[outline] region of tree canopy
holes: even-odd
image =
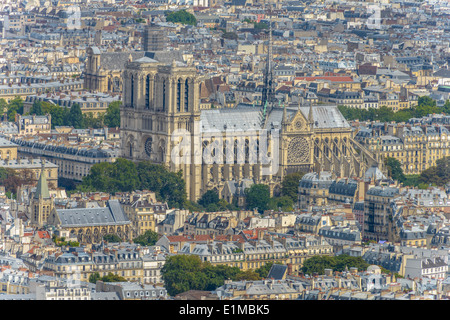
[[[155,192],[157,199],[168,203],[170,207],[182,208],[185,203],[187,197],[185,183],[180,172],[170,172],[165,166],[147,161],[136,163],[119,157],[115,162],[111,163],[105,162],[94,164],[91,169],[88,175],[84,177],[81,184],[76,188],[80,191],[88,192],[89,191],[99,191],[111,193],[122,192],[130,192],[136,190],[150,190]]]
[[[159,237],[159,235],[155,232],[151,230],[148,230],[148,231],[132,240],[134,241],[132,242],[139,244],[143,246],[153,246],[158,241]]]
[[[106,275],[102,277],[100,275],[98,272],[92,273],[89,277],[88,281],[91,283],[95,283],[100,280],[100,281],[107,282],[126,282],[127,280],[125,278],[115,274],[111,273],[111,272]]]
[[[105,113],[101,113],[96,115],[92,112],[82,113],[80,105],[75,103],[70,108],[57,105],[44,101],[35,101],[27,114],[41,115],[50,114],[52,118],[52,129],[56,126],[72,126],[77,129],[92,128],[101,128],[105,126],[110,127],[120,127],[120,109],[121,101],[115,101],[110,103]],[[20,98],[16,98],[8,104],[3,105],[0,98],[0,110],[6,107],[8,116],[13,121],[16,113],[23,114],[23,102]]]
[[[232,267],[225,265],[219,265],[215,266],[208,262],[202,262],[198,256],[194,255],[179,255],[181,254],[168,257],[161,271],[162,277],[164,281],[168,294],[172,296],[190,290],[206,290],[211,291],[223,285],[226,280],[259,280],[266,277],[272,265],[271,262],[255,270],[242,271],[237,267]]]
[[[202,211],[213,212],[229,210],[237,210],[238,208],[234,205],[229,203],[223,199],[220,198],[218,192],[215,190],[207,190],[201,197],[197,202],[197,206],[194,209],[198,211]]]
[[[197,20],[194,15],[190,13],[185,10],[177,10],[179,11],[166,12],[165,14],[167,23],[168,22],[179,23],[187,25],[191,25],[196,26],[197,24]]]
[[[374,108],[362,109],[339,105],[338,108],[342,114],[347,120],[374,121],[378,120],[381,122],[388,122],[392,121],[399,122],[405,122],[411,118],[420,118],[429,114],[438,113],[443,113],[450,114],[450,101],[447,101],[444,106],[438,107],[433,99],[426,96],[418,98],[418,105],[410,108],[400,110],[396,112],[386,106],[382,106],[378,109]]]
[[[440,159],[436,160],[436,165],[429,168],[423,171],[419,176],[419,180],[421,183],[434,185],[439,186],[443,186],[450,183],[450,156],[447,156]]]
[[[107,234],[103,236],[103,240],[109,242],[114,243],[118,243],[122,242],[122,239],[116,234]]]
[[[360,257],[354,257],[343,254],[345,255],[331,256],[321,256],[317,255],[305,260],[301,271],[305,274],[313,274],[315,273],[321,275],[325,274],[325,269],[332,269],[330,270],[341,272],[348,268],[354,267],[361,271],[366,270],[369,264]]]
[[[405,182],[406,178],[406,176],[404,175],[402,167],[400,162],[397,158],[389,157],[385,159],[386,168],[387,166],[389,176],[393,179],[398,181],[401,183]]]
[[[116,101],[111,103],[108,107],[104,116],[104,125],[111,128],[116,127],[120,127],[120,109],[121,103],[120,101]]]
[[[289,197],[294,203],[298,201],[298,192],[299,182],[305,173],[303,172],[295,172],[293,173],[287,174],[283,179],[281,185],[281,189],[282,195]]]
[[[262,184],[255,184],[248,188],[244,190],[246,198],[247,208],[250,210],[257,208],[260,213],[264,212],[264,211],[269,209],[270,195],[270,191],[269,186]]]

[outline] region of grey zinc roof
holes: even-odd
[[[96,225],[100,226],[105,225],[127,224],[129,221],[124,212],[118,200],[108,200],[108,207],[94,208],[86,208],[64,209],[60,209],[56,210],[58,216],[63,227],[77,226]]]
[[[5,147],[5,146],[9,147],[14,146],[14,147],[18,146],[18,145],[4,138],[1,138],[0,136],[0,147]]]
[[[399,189],[394,187],[384,187],[386,188],[376,186],[372,188],[367,191],[367,194],[372,195],[387,197],[392,197],[399,194]]]
[[[287,265],[285,265],[273,264],[271,268],[267,277],[269,279],[282,280],[284,277],[286,273],[287,269]]]
[[[167,64],[172,62],[174,60],[177,62],[184,62],[183,56],[181,51],[177,50],[172,50],[174,51],[149,51],[144,53],[146,57],[157,61],[163,63]]]
[[[124,69],[126,62],[128,62],[130,54],[132,57],[133,61],[142,58],[145,54],[145,52],[109,52],[101,54],[101,67],[106,70],[120,70]]]
[[[314,128],[350,128],[350,126],[339,110],[336,105],[320,105],[318,106],[314,106],[311,108],[313,114]],[[301,111],[306,118],[308,118],[310,107],[300,107]]]
[[[252,107],[238,106],[235,108],[231,108],[202,110],[200,118],[202,128],[200,129],[204,132],[220,131],[220,132],[228,130],[256,130],[261,129],[261,112],[259,107]]]
[[[262,128],[263,118],[263,109],[259,106],[253,106],[240,104],[234,108],[214,109],[202,110],[201,114],[202,130],[206,131],[243,130],[256,130]],[[316,128],[351,128],[336,106],[332,105],[325,105],[323,106],[312,106],[314,126]],[[275,107],[267,112],[266,129],[280,128],[283,118],[283,107]],[[291,118],[297,112],[298,108],[286,107],[287,118]],[[310,107],[299,107],[305,118],[308,118]]]

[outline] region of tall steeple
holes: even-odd
[[[36,191],[33,198],[38,199],[40,198],[45,199],[49,199],[50,197],[47,180],[45,174],[45,161],[43,158],[41,161],[41,171],[39,179],[37,185]]]
[[[37,227],[41,227],[46,224],[51,212],[54,207],[53,199],[51,198],[47,181],[46,177],[45,164],[45,160],[41,158],[41,171],[39,179],[36,187],[36,191],[32,199],[31,212],[31,225]]]
[[[271,7],[269,7],[269,32],[268,51],[265,70],[263,87],[262,94],[262,105],[265,109],[270,111],[272,109],[275,102],[275,93],[273,79],[273,67],[272,34],[272,28]]]

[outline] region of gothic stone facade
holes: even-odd
[[[234,108],[212,109],[201,110],[199,104],[200,85],[205,80],[197,74],[195,68],[176,62],[165,64],[146,57],[126,63],[124,74],[123,102],[121,110],[122,156],[133,161],[149,160],[155,163],[163,164],[175,171],[182,170],[186,185],[188,198],[195,201],[205,192],[210,189],[216,189],[220,195],[227,182],[251,179],[255,183],[268,184],[272,193],[279,192],[280,183],[286,174],[298,171],[333,171],[338,176],[360,176],[375,160],[371,154],[353,140],[351,128],[336,106],[298,106],[265,108],[241,104]],[[269,161],[261,161],[261,154]]]

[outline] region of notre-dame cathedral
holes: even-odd
[[[145,56],[136,60],[127,62],[123,74],[123,103],[121,109],[122,156],[133,161],[149,160],[155,163],[164,164],[173,171],[182,170],[185,181],[188,198],[195,201],[208,189],[216,189],[220,195],[232,184],[238,185],[242,180],[269,185],[272,193],[277,193],[284,175],[298,171],[330,171],[337,177],[361,177],[368,168],[379,163],[373,155],[353,140],[351,128],[335,105],[318,105],[262,106],[238,104],[233,108],[200,109],[200,86],[204,79],[198,75],[195,68],[175,60],[171,63],[163,63]]]

